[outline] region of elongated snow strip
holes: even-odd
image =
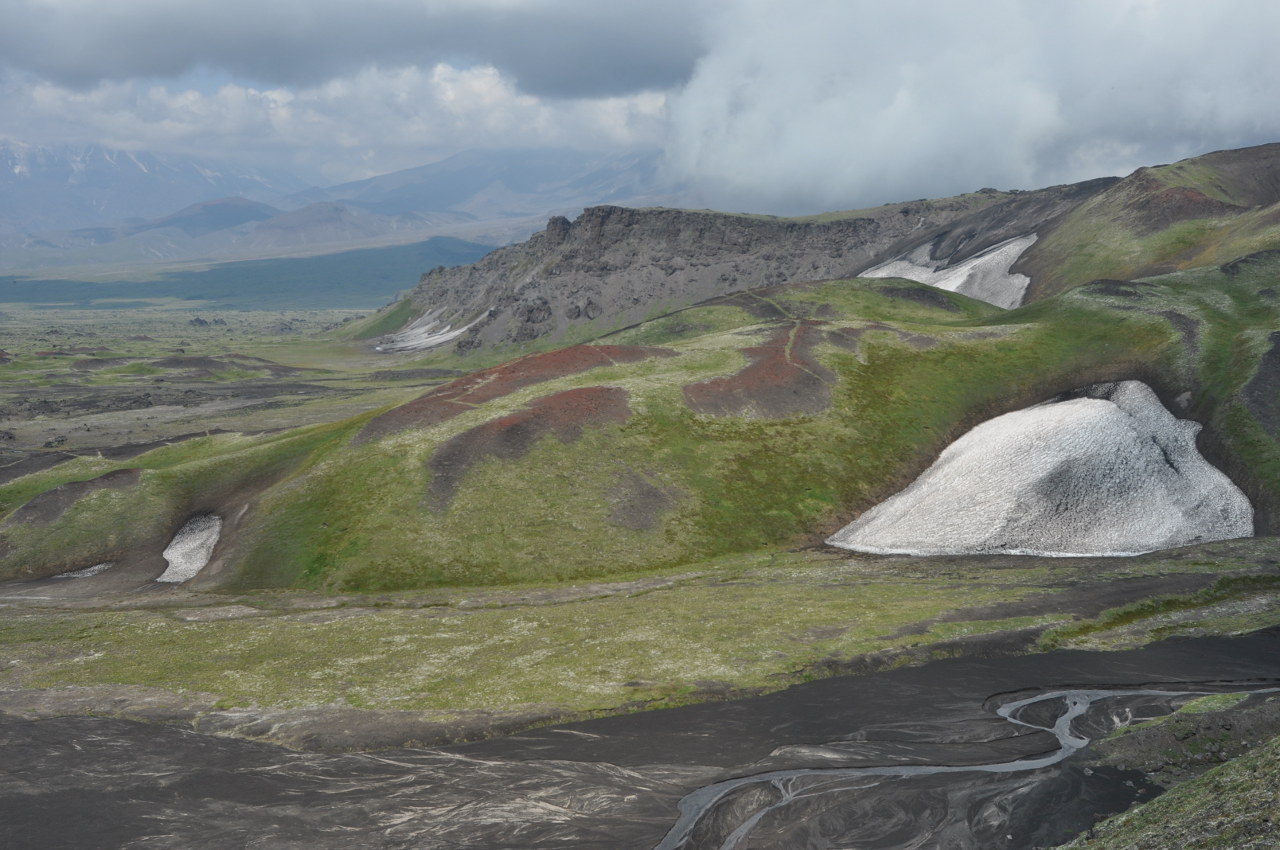
[[[374,349],[380,352],[396,352],[419,351],[439,346],[459,337],[479,321],[479,318],[463,326],[456,329],[440,320],[441,310],[436,310],[426,314],[402,330],[390,335]]]
[[[113,562],[104,562],[84,568],[66,572],[53,576],[55,578],[64,579],[85,578],[100,574],[113,566]]]

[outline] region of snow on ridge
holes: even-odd
[[[454,329],[451,324],[443,323],[439,318],[443,311],[439,309],[427,313],[403,329],[387,336],[381,344],[375,346],[375,350],[381,352],[401,352],[420,351],[441,345],[459,337],[479,321],[479,317],[467,325]],[[482,318],[488,311],[481,313]]]
[[[866,512],[826,541],[832,546],[877,554],[1018,554],[1048,556],[1125,556],[1196,543],[1253,536],[1253,509],[1244,493],[1199,454],[1194,442],[1201,425],[1174,417],[1144,383],[1130,381],[1090,386],[1073,398],[1038,405],[988,420],[957,439],[912,485]]]
[[[1010,269],[1020,256],[1038,240],[1034,233],[1004,241],[955,266],[948,267],[930,259],[931,243],[926,243],[899,257],[860,273],[859,277],[876,278],[900,277],[913,280],[942,289],[957,292],[1008,309],[1020,306],[1030,279],[1026,275],[1011,273]]]

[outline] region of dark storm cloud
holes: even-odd
[[[437,63],[494,65],[528,94],[553,98],[599,97],[674,87],[686,80],[701,52],[700,32],[688,2],[653,0],[644,4],[598,2],[594,0],[431,2],[427,0],[346,0],[223,0],[180,3],[162,0],[0,0],[0,66],[31,73],[65,86],[86,89],[104,80],[177,77],[194,70],[212,69],[265,85],[309,86],[368,67],[430,66]]]

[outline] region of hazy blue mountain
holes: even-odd
[[[269,219],[280,214],[281,210],[271,206],[239,197],[231,197],[193,204],[168,216],[125,229],[129,234],[171,227],[180,230],[189,236],[196,237],[248,223]]]
[[[193,204],[233,196],[257,200],[271,200],[303,189],[308,184],[292,174],[169,154],[121,151],[97,145],[40,146],[0,139],[0,232],[36,233],[135,223],[166,216]]]
[[[78,309],[105,309],[146,306],[146,299],[179,298],[216,309],[256,310],[296,308],[303,304],[309,309],[349,308],[373,309],[388,302],[418,279],[423,269],[474,262],[489,252],[490,247],[450,237],[434,237],[417,243],[330,253],[320,256],[246,260],[219,263],[204,268],[167,271],[150,280],[119,279],[106,282],[0,276],[0,301],[42,306],[71,304]]]
[[[427,211],[460,211],[482,218],[548,213],[564,206],[618,203],[647,198],[661,191],[657,174],[658,152],[648,151],[617,154],[601,154],[565,149],[529,149],[496,151],[471,150],[431,164],[323,189],[309,189],[290,198],[299,204],[321,201],[340,202],[385,215]]]
[[[601,154],[564,149],[466,152],[436,163],[331,187],[301,190],[297,180],[155,154],[132,154],[96,147],[64,150],[7,143],[0,151],[6,169],[0,177],[0,272],[49,268],[99,269],[103,267],[216,259],[284,257],[416,242],[436,236],[451,236],[495,246],[521,239],[542,228],[552,214],[577,214],[582,208],[603,203],[648,205],[674,202],[674,195],[660,193],[656,152]]]

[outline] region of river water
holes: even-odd
[[[1137,771],[1084,768],[1073,754],[1112,727],[1167,712],[1194,694],[1242,690],[1274,691],[1280,684],[1280,633],[1272,631],[1240,638],[1180,640],[1122,653],[1057,652],[1038,656],[944,660],[912,668],[813,682],[767,696],[564,725],[453,747],[336,755],[308,753],[110,718],[74,717],[34,720],[0,717],[0,847],[291,848],[662,848],[668,850],[791,848],[1026,848],[1049,845],[1087,826],[1098,813],[1120,810],[1157,792]]]
[[[1053,734],[1058,747],[1046,754],[980,764],[889,764],[881,766],[844,768],[828,767],[787,769],[726,780],[699,788],[679,801],[680,817],[656,850],[675,850],[714,846],[722,850],[735,850],[752,845],[767,819],[790,826],[803,821],[795,812],[811,810],[825,797],[840,807],[843,800],[858,799],[855,807],[844,801],[845,810],[856,807],[865,822],[855,830],[845,828],[842,843],[856,830],[865,839],[854,846],[881,847],[911,847],[946,838],[947,846],[994,846],[1014,841],[1013,833],[982,835],[982,826],[1013,830],[1009,817],[972,819],[971,806],[933,812],[923,805],[911,820],[909,833],[897,839],[880,835],[886,825],[897,826],[896,819],[887,819],[867,810],[869,801],[884,796],[882,781],[973,773],[954,789],[965,788],[973,799],[981,796],[980,789],[1007,794],[1008,782],[994,775],[1025,774],[1028,786],[1050,776],[1035,773],[1064,761],[1092,741],[1075,730],[1076,720],[1101,710],[1117,718],[1147,718],[1166,713],[1181,698],[1221,693],[1223,688],[1251,690],[1259,696],[1280,692],[1278,687],[1261,686],[1258,682],[1214,683],[1214,690],[1153,689],[1075,690],[1052,691],[1003,703],[995,713],[1012,724]],[[697,833],[701,825],[721,818],[718,811],[746,789],[762,789],[765,793],[749,815],[739,814],[723,838]],[[900,786],[891,790],[902,809],[901,799],[921,794]],[[1021,719],[1047,707],[1046,720]]]

